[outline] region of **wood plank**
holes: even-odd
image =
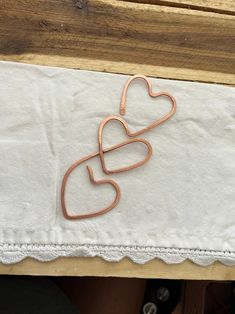
[[[66,0],[56,1],[36,0],[30,2],[26,0],[9,0],[4,3],[0,12],[0,59],[42,64],[63,65],[67,67],[132,74],[140,72],[150,76],[231,84],[235,84],[235,17],[230,15],[154,5],[132,3],[115,0],[104,0],[76,1]]]
[[[183,314],[201,314],[205,313],[205,303],[206,289],[210,281],[186,281],[185,285],[184,304],[184,309]]]
[[[235,14],[235,4],[234,0],[182,0],[118,0],[121,1],[131,2],[138,3],[143,3],[155,5],[163,5],[167,6],[184,8],[198,10],[211,12],[215,12],[227,14]]]
[[[235,75],[226,73],[197,70],[175,68],[171,68],[160,66],[123,62],[117,62],[98,59],[91,59],[75,57],[67,57],[55,55],[45,55],[28,53],[24,53],[21,55],[15,55],[5,56],[0,54],[0,59],[7,61],[21,62],[31,64],[35,64],[49,66],[63,67],[75,69],[89,70],[125,74],[132,74],[141,73],[148,76],[153,77],[184,80],[218,83],[222,83],[228,85],[235,85]]]
[[[184,314],[184,309],[185,293],[185,285],[187,281],[183,281],[185,282],[182,282],[181,292],[181,296],[180,300],[175,309],[172,313],[173,314]]]
[[[106,276],[123,277],[150,278],[181,279],[219,280],[235,280],[235,267],[226,266],[219,263],[215,263],[210,266],[204,267],[199,266],[189,261],[186,261],[180,264],[173,264],[169,265],[157,259],[151,261],[143,265],[136,264],[126,258],[118,262],[113,263],[105,261],[98,257],[92,258],[73,258],[62,258],[49,262],[44,262],[42,263],[29,258],[19,263],[12,265],[6,265],[0,264],[0,274],[23,275],[39,275],[62,276],[99,276],[108,277]]]

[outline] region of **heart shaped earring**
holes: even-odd
[[[143,143],[147,148],[147,153],[146,157],[142,160],[133,164],[134,165],[126,166],[121,168],[110,170],[106,167],[105,161],[104,154],[107,150],[106,151],[103,147],[103,131],[106,124],[113,120],[120,122],[123,126],[126,133],[129,137],[133,136],[133,135],[129,130],[128,125],[125,120],[120,117],[116,116],[109,116],[101,122],[98,132],[98,136],[99,152],[101,164],[103,170],[106,174],[110,174],[122,172],[131,170],[141,166],[144,164],[151,158],[152,154],[152,147],[150,143],[147,140],[143,139],[135,138],[137,139],[130,139],[125,142],[118,145],[115,148],[120,147],[134,143],[134,142],[139,143]]]
[[[150,97],[155,98],[162,96],[165,96],[170,100],[171,104],[171,110],[165,115],[161,118],[156,120],[150,124],[146,127],[136,132],[132,133],[128,136],[132,136],[134,137],[144,133],[150,130],[163,123],[174,115],[176,111],[176,102],[173,96],[166,92],[162,92],[154,93],[152,90],[152,85],[149,79],[146,77],[142,75],[134,75],[134,76],[127,80],[127,81],[123,89],[120,106],[120,113],[121,115],[125,115],[126,111],[126,102],[127,92],[130,84],[133,80],[137,79],[141,79],[145,81],[147,83],[148,93]]]
[[[80,162],[81,163],[77,162],[70,167],[67,171],[63,179],[61,190],[61,201],[63,213],[64,217],[69,220],[76,220],[95,217],[106,213],[111,210],[119,203],[121,195],[121,192],[119,187],[117,183],[113,180],[107,179],[99,180],[95,180],[94,178],[93,171],[91,167],[87,166],[87,170],[89,175],[90,182],[94,185],[110,184],[115,190],[116,194],[116,195],[112,203],[108,206],[98,211],[87,214],[75,215],[71,215],[69,214],[66,206],[65,197],[65,190],[68,178],[71,173],[76,167],[84,161],[84,158],[80,160]]]

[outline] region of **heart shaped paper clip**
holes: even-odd
[[[155,93],[152,89],[152,85],[149,79],[146,77],[142,75],[134,75],[134,76],[127,80],[122,92],[120,107],[120,114],[124,116],[126,112],[126,101],[128,89],[131,82],[137,79],[141,79],[145,81],[147,85],[149,97],[155,98],[163,96],[167,97],[170,100],[171,104],[171,110],[165,115],[161,118],[156,120],[150,124],[146,127],[136,132],[130,134],[130,136],[134,136],[132,137],[138,136],[150,130],[163,123],[169,119],[175,114],[176,110],[176,102],[173,96],[166,92],[159,92]]]
[[[126,104],[126,100],[128,88],[131,82],[136,79],[143,79],[147,83],[148,93],[150,97],[166,96],[171,102],[171,110],[164,116],[160,119],[156,120],[146,127],[136,132],[130,132],[127,122],[123,118],[116,116],[110,116],[104,119],[99,126],[98,139],[99,151],[93,153],[78,160],[71,165],[66,172],[63,178],[61,188],[61,202],[63,214],[66,219],[75,220],[95,217],[106,213],[115,207],[120,202],[121,192],[119,186],[114,180],[95,180],[94,177],[92,168],[88,166],[87,169],[91,183],[95,185],[106,184],[110,184],[115,189],[116,195],[111,204],[97,211],[88,214],[70,215],[66,205],[66,200],[65,196],[66,192],[66,188],[69,177],[74,170],[76,168],[83,163],[99,155],[103,172],[107,174],[112,174],[131,170],[141,166],[148,162],[152,155],[152,147],[150,143],[144,139],[137,138],[133,139],[132,137],[135,137],[148,131],[163,123],[174,115],[176,111],[176,101],[169,93],[163,92],[154,93],[152,90],[152,86],[150,80],[146,77],[142,75],[135,75],[127,81],[123,89],[120,107],[120,114],[125,116]],[[115,150],[122,147],[137,142],[145,145],[147,149],[147,154],[144,159],[132,165],[111,170],[107,168],[104,158],[104,154]],[[103,130],[106,124],[115,120],[120,122],[126,131],[127,136],[132,138],[106,149],[103,148]]]
[[[126,133],[129,137],[132,137],[132,133],[129,130],[128,124],[127,123],[123,118],[116,116],[110,116],[103,120],[100,125],[98,133],[99,151],[100,158],[101,164],[103,171],[107,174],[112,174],[131,170],[139,167],[143,165],[151,158],[152,154],[152,147],[149,142],[144,139],[138,139],[140,138],[132,139],[125,143],[130,144],[136,142],[142,143],[146,145],[147,149],[148,149],[146,157],[142,160],[131,165],[116,169],[112,170],[109,170],[106,166],[104,158],[104,154],[105,152],[103,149],[103,132],[105,125],[111,121],[117,121],[121,123]]]
[[[91,167],[87,167],[88,172],[90,180],[94,185],[107,184],[112,185],[115,190],[116,194],[114,201],[109,205],[97,211],[88,214],[74,215],[70,215],[66,204],[66,197],[65,197],[68,180],[73,171],[80,165],[95,157],[100,156],[100,151],[98,151],[82,158],[71,165],[66,172],[63,178],[61,188],[61,202],[63,214],[66,219],[71,220],[75,220],[95,217],[103,214],[109,211],[115,207],[119,203],[121,195],[120,189],[117,183],[113,180],[95,180],[94,177],[93,172]],[[144,160],[134,165],[131,169],[136,168],[146,163],[150,158],[152,154],[152,149],[151,145],[148,141],[141,139],[130,139],[118,144],[111,147],[103,150],[102,153],[107,153],[132,143],[137,142],[144,144],[147,148],[147,155]],[[112,117],[113,120],[116,117]],[[119,170],[115,172],[120,172]]]

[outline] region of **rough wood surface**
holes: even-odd
[[[235,84],[235,17],[231,15],[158,5],[154,5],[116,0],[49,0],[21,1],[10,0],[2,2],[0,13],[0,59],[43,64],[48,64],[76,68],[133,74],[139,72],[150,76],[224,83],[229,84]]]
[[[125,277],[148,278],[194,279],[207,280],[235,280],[235,267],[231,267],[225,266],[219,263],[215,263],[207,267],[202,267],[185,260],[185,263],[168,265],[159,260],[154,260],[142,265],[135,264],[127,258],[115,263],[106,262],[100,258],[60,258],[51,262],[45,262],[41,263],[31,259],[27,259],[19,263],[12,265],[4,265],[0,264],[0,274],[16,274],[20,275],[24,274],[33,275],[69,276],[105,276]]]
[[[222,13],[234,15],[235,13],[235,4],[234,0],[180,0],[118,0],[121,1],[131,2],[138,3],[143,3],[155,5],[163,5],[173,7],[177,7],[191,9],[203,11],[212,12]]]

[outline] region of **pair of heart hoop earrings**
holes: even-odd
[[[120,107],[120,114],[124,117],[126,110],[126,100],[128,88],[131,82],[136,79],[143,79],[147,84],[148,95],[153,98],[164,96],[170,100],[171,104],[171,110],[161,118],[156,120],[146,127],[136,132],[131,132],[126,121],[121,116],[107,116],[101,123],[98,130],[98,151],[82,158],[73,163],[68,169],[64,175],[61,187],[61,202],[63,214],[66,219],[75,220],[95,217],[106,213],[115,207],[119,203],[121,196],[121,191],[119,185],[112,179],[95,180],[92,168],[87,165],[87,169],[90,181],[93,185],[110,184],[115,190],[116,194],[112,203],[108,206],[92,213],[77,215],[70,215],[66,203],[66,188],[69,177],[75,168],[76,168],[83,163],[95,157],[99,156],[102,169],[105,174],[113,174],[131,170],[141,166],[148,162],[152,155],[152,146],[147,140],[136,137],[150,130],[163,123],[174,115],[176,111],[176,101],[168,92],[162,92],[154,93],[152,90],[152,85],[149,79],[142,75],[135,75],[126,81],[122,93]],[[135,142],[145,144],[147,151],[147,155],[143,160],[135,163],[135,164],[116,169],[111,170],[107,168],[104,157],[105,153],[113,151],[119,148]],[[103,131],[106,124],[114,120],[121,123],[127,135],[130,139],[106,149],[103,148]]]

